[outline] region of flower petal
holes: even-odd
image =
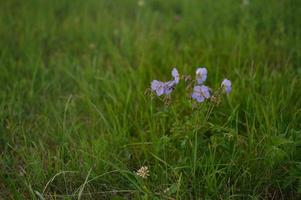
[[[176,84],[178,84],[180,79],[178,71],[176,68],[173,68],[172,73],[172,75]]]

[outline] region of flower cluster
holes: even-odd
[[[202,84],[206,81],[207,77],[207,69],[205,68],[198,68],[196,71],[196,80],[197,84],[198,85],[194,86],[192,95],[190,96],[198,102],[204,102],[206,98],[207,99],[210,98],[211,94],[210,95],[210,90],[207,86],[203,85]]]
[[[208,87],[204,85],[205,80],[206,82],[207,76],[207,70],[204,66],[204,68],[198,68],[196,71],[196,75],[195,84],[192,91],[191,98],[195,100],[200,103],[205,101],[207,99],[211,98],[215,99],[215,96],[212,96],[211,92],[212,90]],[[180,76],[176,68],[173,68],[172,72],[173,80],[172,80],[165,82],[154,80],[151,83],[151,89],[157,96],[166,95],[170,95],[173,91],[180,80]],[[231,92],[232,88],[231,83],[231,81],[227,79],[224,79],[221,84],[221,86],[220,91],[221,91],[227,94]],[[189,77],[187,76],[182,76],[185,77]]]
[[[162,82],[157,80],[153,80],[151,83],[151,90],[155,92],[157,96],[160,96],[164,94],[167,95],[171,94],[171,93],[174,89],[177,84],[178,84],[180,79],[179,74],[176,68],[175,67],[172,71],[172,75],[174,79],[170,81],[166,82]]]

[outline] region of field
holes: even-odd
[[[301,1],[297,0],[169,0],[90,0],[84,1],[72,0],[2,0],[0,7],[0,199],[224,199],[301,199]],[[221,96],[219,104],[213,107],[210,100],[197,104],[190,96],[190,90],[186,88],[182,75],[189,75],[194,78],[196,69],[205,66],[209,72],[205,85],[219,89],[222,80],[227,77],[232,83],[232,92]],[[171,71],[176,66],[182,78],[168,100],[162,96],[158,97],[150,92],[150,83],[155,79],[165,81],[172,79]],[[148,176],[144,178],[136,174],[137,170],[144,166],[148,167]]]

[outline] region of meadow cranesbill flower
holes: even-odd
[[[136,171],[136,175],[141,177],[145,179],[149,176],[149,170],[147,166],[142,166],[141,168]]]
[[[153,80],[151,83],[151,90],[155,92],[157,96],[160,96],[164,94],[167,95],[171,94],[171,93],[174,89],[176,84],[177,85],[179,83],[180,77],[178,72],[176,68],[175,67],[172,71],[172,75],[174,79],[175,80],[173,80],[166,82],[162,82],[157,80]]]
[[[203,86],[194,86],[192,96],[193,100],[194,99],[198,102],[204,102],[204,100],[209,98],[210,96],[209,88],[207,86],[201,85]]]
[[[174,89],[176,84],[175,81],[169,81],[165,83],[164,84],[164,94],[168,95],[171,94],[171,93]]]
[[[164,89],[165,91],[164,86],[165,88],[165,83],[157,80],[153,80],[151,83],[151,90],[155,92],[157,96],[160,96],[164,94]]]
[[[196,77],[198,84],[201,84],[206,80],[207,76],[207,69],[205,68],[198,68],[196,71]]]
[[[224,79],[221,84],[222,87],[225,93],[227,93],[227,94],[231,92],[232,88],[231,83],[231,81],[227,79]]]

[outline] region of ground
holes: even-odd
[[[214,0],[174,0],[170,1],[156,0],[72,0],[30,0],[24,1],[11,0],[0,2],[0,170],[0,199],[254,199],[301,199],[301,40],[301,2],[297,0]],[[166,103],[166,97],[157,97],[148,90],[153,79],[165,81],[172,79],[170,72],[175,66],[181,75],[189,75],[194,78],[197,67],[206,67],[209,73],[205,84],[213,88],[219,88],[222,80],[227,77],[232,83],[232,93],[221,95],[220,104],[213,107],[211,100],[198,104],[193,101],[182,79]],[[148,167],[149,176],[145,178],[139,177],[135,172],[143,166]]]

